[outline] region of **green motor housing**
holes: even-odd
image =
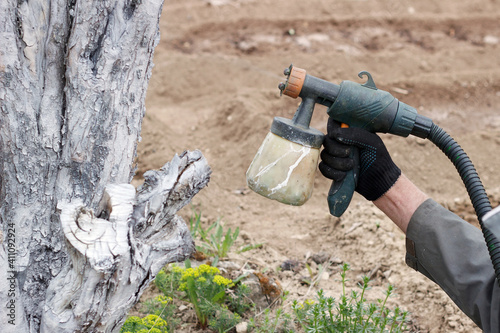
[[[352,127],[357,127],[365,129],[371,132],[388,133],[404,137],[406,137],[411,134],[419,137],[426,138],[429,134],[432,121],[428,118],[418,115],[416,109],[398,100],[393,96],[389,92],[377,89],[370,74],[364,71],[357,74],[361,77],[368,76],[368,80],[365,84],[361,84],[349,81],[343,81],[340,86],[339,92],[333,104],[328,108],[327,112],[329,116],[338,121],[347,124]]]

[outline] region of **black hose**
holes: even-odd
[[[470,159],[465,152],[455,140],[437,125],[432,124],[428,139],[441,149],[452,162],[455,166],[466,188],[479,221],[480,226],[487,245],[491,260],[493,264],[497,281],[500,287],[500,242],[490,230],[485,227],[482,219],[486,213],[492,210],[491,204],[480,179]]]

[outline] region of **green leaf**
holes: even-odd
[[[241,248],[240,250],[236,251],[238,254],[246,252],[254,249],[261,248],[263,245],[263,243],[259,243],[257,244],[253,244],[247,245]]]
[[[225,298],[225,290],[223,290],[221,291],[212,297],[211,301],[214,303],[218,303]]]
[[[206,315],[201,311],[200,305],[198,301],[198,295],[196,291],[195,281],[192,277],[188,277],[186,281],[187,285],[187,292],[190,302],[193,304],[199,323],[201,327],[206,328],[208,323],[208,319]]]

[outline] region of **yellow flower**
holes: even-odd
[[[206,282],[208,280],[204,277],[202,276],[198,278],[197,281],[201,282],[202,283]]]
[[[205,273],[211,275],[219,274],[220,272],[218,268],[214,267],[204,264],[203,264],[199,266],[198,269],[200,273],[201,274]]]
[[[182,273],[183,269],[180,267],[174,264],[171,267],[173,273]]]
[[[139,333],[161,333],[163,332],[159,329],[155,328],[150,328],[152,329],[142,329],[136,332]]]
[[[164,295],[160,295],[156,297],[156,301],[160,302],[163,305],[169,304],[167,303],[173,300],[172,299],[171,297],[168,297]]]
[[[233,281],[229,279],[222,277],[224,276],[219,275],[215,275],[213,279],[213,282],[217,284],[222,286],[233,287],[234,285]]]
[[[149,328],[156,327],[165,327],[167,326],[167,322],[165,320],[158,316],[156,315],[150,314],[148,315],[142,319],[142,324]]]
[[[306,299],[304,303],[307,305],[313,305],[314,304],[314,300],[310,299]]]
[[[192,268],[188,268],[184,270],[182,274],[181,280],[187,280],[187,278],[192,277],[192,278],[196,278],[200,276],[200,273],[198,269]]]
[[[164,275],[166,274],[164,270],[162,269],[158,272],[157,277],[161,277],[159,276]]]
[[[142,323],[141,318],[140,318],[136,316],[131,316],[126,319],[126,323],[137,324],[138,324]]]

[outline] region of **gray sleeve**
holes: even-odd
[[[500,332],[500,289],[495,279],[494,271],[486,245],[481,231],[460,218],[431,199],[428,199],[419,207],[410,220],[407,231],[406,248],[407,246],[406,262],[409,266],[420,272],[439,285],[466,315],[470,317],[484,332]]]

